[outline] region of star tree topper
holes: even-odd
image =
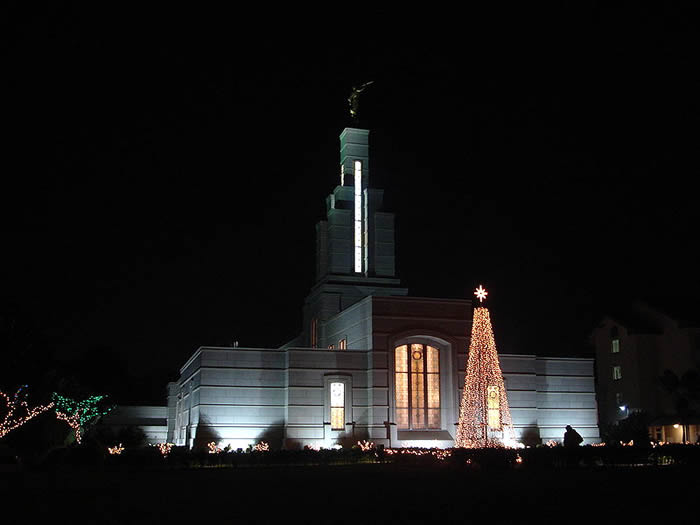
[[[479,285],[479,286],[474,293],[474,294],[479,300],[481,304],[488,294],[488,292],[481,286],[483,285]]]

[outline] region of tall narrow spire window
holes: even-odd
[[[362,265],[362,176],[362,165],[361,161],[354,161],[354,271],[360,274],[363,270]]]
[[[316,348],[318,344],[318,318],[312,318],[310,328],[310,345],[312,348]]]

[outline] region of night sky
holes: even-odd
[[[45,356],[4,381],[28,382],[57,362],[75,369],[80,381],[111,390],[122,402],[164,402],[164,387],[199,345],[279,346],[300,332],[302,303],[314,280],[315,223],[324,218],[325,198],[339,181],[339,133],[349,124],[347,101],[351,86],[374,80],[360,101],[361,126],[370,129],[371,186],[385,190],[385,210],[396,213],[398,274],[413,296],[470,298],[478,283],[487,287],[499,352],[550,355],[591,355],[586,338],[603,314],[638,298],[665,309],[692,307],[697,292],[698,164],[698,19],[696,11],[647,11],[632,5],[609,10],[592,4],[557,12],[467,13],[447,26],[449,16],[401,21],[387,13],[362,13],[360,28],[334,18],[304,25],[242,13],[196,12],[189,12],[101,12],[66,6],[30,13],[11,6],[2,15],[2,154],[0,304],[6,335],[10,326],[29,327],[0,349],[7,354],[41,346]]]

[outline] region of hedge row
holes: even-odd
[[[40,466],[51,468],[67,466],[98,466],[108,468],[171,468],[238,467],[300,465],[327,465],[371,463],[462,468],[504,468],[545,469],[550,468],[685,465],[700,466],[700,445],[665,445],[654,448],[628,447],[602,447],[584,446],[571,450],[560,447],[540,447],[515,450],[509,449],[453,449],[446,451],[438,449],[396,449],[392,450],[374,449],[365,452],[357,448],[334,450],[283,450],[262,452],[248,451],[236,451],[213,454],[203,451],[193,451],[183,447],[173,447],[169,454],[164,457],[156,447],[125,449],[118,455],[111,455],[98,449],[87,447],[78,447],[55,450]]]

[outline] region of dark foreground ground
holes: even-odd
[[[529,523],[661,523],[690,514],[696,517],[700,498],[700,472],[686,467],[577,468],[573,469],[481,471],[374,464],[348,466],[219,468],[168,470],[149,470],[25,472],[19,476],[0,474],[0,502],[3,508],[1,523],[193,524],[248,523],[504,523],[520,524]],[[19,509],[22,517],[10,519],[10,509]]]

